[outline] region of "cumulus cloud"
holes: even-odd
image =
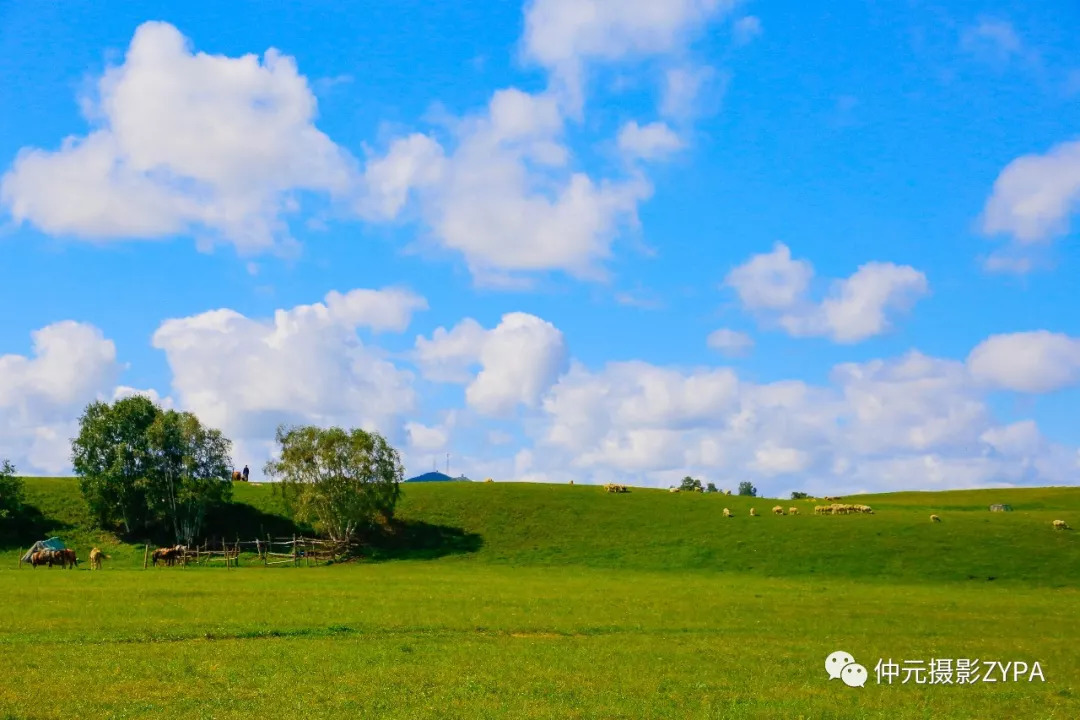
[[[393,141],[385,155],[370,158],[364,172],[364,196],[359,209],[373,219],[394,219],[414,200],[420,216],[438,246],[461,254],[480,283],[503,282],[516,272],[562,270],[582,279],[604,276],[598,263],[609,256],[611,245],[619,229],[636,224],[636,205],[651,194],[651,185],[637,174],[620,180],[595,180],[587,174],[568,169],[569,151],[562,141],[563,120],[554,97],[510,88],[495,93],[485,111],[458,123],[452,151],[430,136],[417,134]]]
[[[562,333],[550,323],[530,314],[517,312],[504,315],[496,327],[486,330],[472,319],[465,319],[450,331],[439,327],[430,339],[418,337],[414,357],[425,378],[445,382],[467,382],[466,401],[469,407],[484,415],[507,416],[519,406],[534,407],[566,367],[567,349]],[[474,376],[468,371],[479,366],[479,370]]]
[[[627,60],[680,53],[696,33],[709,22],[726,14],[736,3],[731,0],[675,0],[659,3],[648,0],[533,0],[526,9],[523,49],[526,58],[548,69],[557,85],[567,94],[572,104],[580,104],[585,71],[590,64]]]
[[[814,270],[809,261],[793,259],[787,246],[778,242],[772,251],[754,256],[728,273],[723,284],[735,291],[743,307],[763,319],[798,337],[821,336],[842,343],[855,343],[884,332],[890,328],[889,314],[908,310],[929,288],[925,275],[912,267],[878,262],[865,263],[848,278],[833,281],[827,296],[820,303],[810,300],[809,292]]]
[[[227,308],[163,322],[152,338],[153,345],[164,352],[172,373],[172,387],[177,403],[252,451],[265,453],[278,423],[336,424],[377,430],[393,439],[399,434],[401,418],[416,406],[412,375],[388,360],[378,348],[365,344],[358,335],[360,328],[405,330],[411,310],[424,306],[423,301],[405,290],[391,289],[380,291],[363,290],[328,295],[325,302],[277,310],[272,319],[252,319]]]
[[[995,422],[982,396],[983,388],[969,375],[964,364],[911,352],[901,357],[838,365],[826,385],[816,386],[794,380],[763,384],[740,380],[730,369],[674,369],[639,363],[611,363],[594,372],[577,363],[549,392],[543,402],[544,431],[523,464],[531,476],[559,482],[571,477],[667,485],[690,473],[731,489],[748,478],[768,493],[801,489],[823,494],[920,488],[933,489],[1009,484],[1061,483],[1077,471],[1077,451],[1048,442],[1031,420],[1002,426]]]
[[[996,271],[1027,272],[1034,266],[1030,256],[1035,245],[1047,242],[1068,232],[1072,215],[1080,208],[1080,140],[1058,144],[1045,153],[1022,156],[1005,167],[997,178],[982,215],[981,226],[986,235],[1006,235],[1012,240],[1011,246],[992,255],[986,263],[987,269]]]
[[[745,354],[754,346],[754,341],[748,334],[726,328],[720,328],[709,334],[706,340],[708,347],[730,356],[737,356]]]
[[[1042,330],[1038,331],[994,335],[982,342],[972,350],[967,359],[967,365],[974,378],[993,387],[1027,393],[1042,393],[1051,392],[1080,382],[1080,339],[1063,334]]]
[[[640,127],[636,121],[631,121],[622,126],[617,137],[617,144],[621,152],[627,157],[633,159],[654,160],[661,159],[679,150],[684,146],[682,141],[675,132],[663,122],[655,122]]]
[[[39,472],[57,474],[70,469],[70,440],[77,432],[76,419],[87,404],[98,399],[108,399],[113,394],[116,380],[122,368],[117,362],[115,345],[98,328],[88,324],[65,320],[32,332],[32,352],[30,356],[12,355],[0,356],[0,457],[11,459],[23,473]]]
[[[193,232],[232,243],[243,253],[269,249],[289,238],[285,216],[295,205],[296,192],[345,193],[352,176],[350,156],[315,127],[316,99],[292,58],[271,49],[260,59],[254,55],[233,58],[193,51],[177,29],[165,22],[147,22],[137,28],[122,64],[109,68],[97,83],[97,97],[89,101],[88,119],[95,127],[87,136],[66,138],[58,151],[23,148],[0,184],[0,199],[17,221],[30,223],[47,233],[102,241],[127,238],[159,238],[181,232]]]

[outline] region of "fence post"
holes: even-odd
[[[298,567],[297,551],[296,540],[296,536],[294,533],[293,537],[292,548],[294,567]]]
[[[143,569],[147,569],[148,545],[147,543],[144,547],[144,556]]]

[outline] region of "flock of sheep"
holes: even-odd
[[[823,497],[824,501],[832,501],[832,504],[815,506],[815,515],[874,514],[874,510],[870,506],[862,504],[845,504],[837,502],[840,497]],[[777,505],[771,509],[774,515],[798,515],[800,510],[796,507],[790,507],[786,512],[782,506]],[[606,484],[603,488],[608,492],[619,493],[628,491],[626,485]],[[1052,524],[1053,528],[1061,530],[1068,530],[1072,528],[1063,520],[1053,520]],[[722,511],[724,517],[731,518],[735,516],[730,509],[726,507]],[[942,522],[941,516],[932,513],[930,517],[931,522]],[[668,493],[679,493],[682,489],[675,487],[670,487]],[[755,508],[751,508],[749,512],[750,516],[757,518],[758,514]],[[805,498],[810,503],[818,499],[811,497]],[[694,491],[702,493],[702,488],[698,487]],[[731,491],[724,491],[723,494],[731,495]]]

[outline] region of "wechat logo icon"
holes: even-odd
[[[867,680],[868,674],[866,668],[856,662],[851,654],[843,651],[837,651],[832,653],[826,658],[825,665],[830,680],[841,679],[844,684],[850,687],[863,687]]]

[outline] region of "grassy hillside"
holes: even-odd
[[[89,530],[74,480],[30,480],[31,509],[21,531],[58,534],[84,554],[92,542],[114,554],[105,572],[14,569],[21,537],[0,554],[0,606],[18,609],[0,616],[0,678],[34,678],[47,669],[63,669],[64,683],[0,682],[0,718],[229,718],[272,717],[503,718],[848,718],[862,720],[1021,718],[1064,720],[1080,717],[1080,589],[1076,532],[1052,530],[1053,518],[1080,528],[1080,489],[1070,488],[881,495],[857,499],[878,509],[874,516],[814,517],[811,503],[784,501],[805,510],[800,516],[771,516],[775,500],[641,490],[612,496],[595,487],[499,483],[406,485],[400,509],[402,533],[368,552],[374,562],[315,568],[163,568],[141,571],[141,547]],[[837,649],[849,652],[872,673],[878,659],[974,658],[1042,664],[1046,681],[950,685],[876,684],[852,689],[826,677],[823,658]],[[292,532],[271,487],[237,485],[234,504],[212,522],[225,535]],[[1011,503],[1014,513],[988,513],[991,502]]]
[[[549,566],[568,565],[633,569],[747,573],[775,577],[810,576],[908,581],[1018,582],[1054,586],[1080,585],[1080,539],[1077,532],[1053,530],[1051,520],[1062,519],[1080,529],[1080,488],[1044,488],[884,494],[844,499],[874,506],[875,515],[814,516],[812,502],[634,489],[628,494],[607,494],[599,487],[506,483],[405,484],[398,515],[406,528],[395,541],[369,550],[373,560],[401,557],[446,557],[446,561]],[[27,492],[33,518],[32,531],[1,545],[0,563],[17,562],[18,548],[54,533],[84,554],[95,544],[114,555],[114,567],[141,562],[141,546],[122,544],[115,537],[92,530],[74,479],[27,479]],[[233,505],[209,523],[210,531],[230,538],[294,532],[270,486],[236,484]],[[775,505],[800,508],[800,516],[775,516],[769,511]],[[989,513],[991,503],[1011,503],[1014,513]],[[930,523],[930,513],[941,515],[943,523]],[[736,517],[724,519],[722,508],[730,508]],[[752,506],[762,517],[748,516]]]

